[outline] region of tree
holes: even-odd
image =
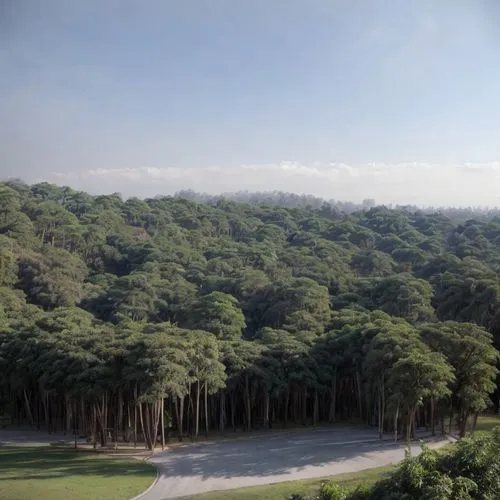
[[[199,328],[214,333],[220,339],[231,339],[240,338],[245,327],[245,319],[243,314],[239,308],[237,300],[229,294],[218,292],[213,292],[199,298],[192,304],[189,322],[189,325],[195,328]]]
[[[409,355],[398,360],[392,369],[389,379],[389,385],[393,392],[393,397],[406,415],[406,439],[409,444],[412,430],[415,426],[414,421],[416,412],[419,406],[423,405],[425,401],[431,397],[437,400],[452,394],[449,386],[454,379],[453,368],[447,363],[445,358],[442,354],[435,352],[428,353],[412,351]]]
[[[460,436],[465,436],[468,421],[471,416],[487,408],[492,401],[488,398],[495,388],[495,379],[498,372],[496,365],[498,358],[498,353],[492,344],[492,336],[485,329],[470,323],[445,322],[422,327],[421,334],[426,343],[434,350],[443,353],[455,371],[455,380],[452,386],[452,409],[456,414]]]

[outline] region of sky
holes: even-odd
[[[150,196],[188,189],[210,193],[281,190],[347,201],[373,198],[379,203],[500,206],[500,2],[496,0],[91,0],[0,0],[0,178],[18,177],[28,182],[44,180],[98,193],[120,192],[125,196]]]

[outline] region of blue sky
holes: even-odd
[[[500,2],[493,0],[178,0],[109,0],[80,2],[67,0],[3,0],[0,4],[0,177],[18,176],[30,181],[45,179],[98,192],[119,190],[126,195],[152,195],[187,188],[211,192],[277,189],[310,193],[329,198],[359,200],[371,196],[382,202],[430,204],[500,204]]]

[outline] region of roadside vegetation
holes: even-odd
[[[396,468],[388,477],[380,480],[370,486],[361,486],[351,489],[334,480],[323,484],[319,494],[311,497],[300,495],[293,495],[295,500],[317,499],[322,500],[397,500],[401,499],[470,500],[495,499],[500,498],[500,426],[489,433],[485,433],[480,436],[462,438],[450,449],[445,454],[431,449],[424,445],[421,453],[416,457],[407,456],[401,465]]]
[[[317,497],[320,493],[322,484],[330,480],[327,478],[314,478],[314,479],[290,481],[274,484],[244,488],[240,488],[232,490],[208,492],[184,499],[187,500],[288,500],[294,496],[298,498],[302,497],[309,498]],[[385,477],[394,470],[394,466],[383,466],[359,472],[342,474],[335,476],[335,482],[345,488],[351,490],[363,486],[368,486]]]

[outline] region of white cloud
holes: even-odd
[[[268,191],[277,190],[311,194],[329,199],[360,201],[366,198],[374,198],[380,203],[416,204],[421,206],[438,205],[471,205],[494,206],[499,205],[498,182],[500,175],[500,162],[478,163],[468,163],[448,165],[413,162],[390,164],[377,162],[354,165],[332,162],[304,164],[293,160],[272,164],[252,164],[190,168],[148,166],[137,168],[99,168],[67,173],[55,172],[47,179],[96,193],[120,192],[125,196],[153,196],[157,194],[171,194],[183,189],[187,189],[214,194],[241,190],[256,191]]]

